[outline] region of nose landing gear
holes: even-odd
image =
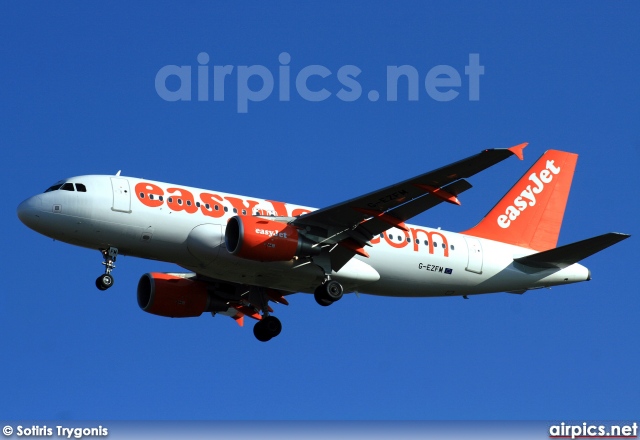
[[[96,286],[99,290],[103,291],[106,290],[113,285],[113,277],[109,274],[103,274],[96,279]]]
[[[115,263],[118,253],[118,249],[114,247],[111,247],[107,250],[103,250],[102,253],[104,260],[102,264],[105,265],[105,273],[97,278],[95,283],[97,288],[102,291],[106,290],[112,286],[114,281],[111,272],[115,267]]]

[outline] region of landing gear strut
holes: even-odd
[[[118,253],[118,249],[114,247],[111,247],[107,250],[103,250],[102,253],[104,260],[102,264],[105,265],[105,273],[97,278],[95,283],[97,288],[102,291],[106,290],[112,286],[114,281],[111,272],[115,267],[115,263]]]
[[[343,295],[343,288],[341,284],[337,281],[333,280],[327,280],[314,291],[314,297],[317,303],[322,306],[328,306],[337,301],[341,299]]]
[[[332,271],[331,257],[329,256],[329,252],[325,251],[313,257],[313,261],[324,273],[324,282],[314,290],[314,298],[319,305],[326,307],[341,299],[343,295],[343,286],[337,281],[331,279],[330,275]]]

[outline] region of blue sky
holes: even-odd
[[[413,222],[459,232],[474,225],[546,149],[560,149],[580,154],[560,239],[561,245],[610,231],[638,234],[639,84],[640,5],[636,2],[492,2],[480,5],[409,2],[372,7],[367,2],[327,3],[200,2],[190,3],[16,3],[2,5],[0,80],[2,179],[6,194],[2,205],[3,245],[0,284],[1,419],[631,419],[640,413],[638,296],[636,236],[584,261],[594,274],[591,282],[516,295],[503,293],[470,298],[400,299],[350,295],[328,309],[318,307],[310,295],[291,296],[289,307],[276,306],[284,333],[266,345],[255,341],[249,324],[242,329],[226,318],[164,319],[143,313],[136,304],[136,282],[144,272],[177,270],[171,264],[120,257],[112,290],[97,292],[93,282],[102,269],[99,253],[46,239],[20,224],[14,210],[20,202],[65,176],[116,173],[320,207],[341,201],[490,148],[502,148],[529,141],[524,162],[509,160],[471,179],[474,188],[461,196],[462,206],[438,206]],[[208,66],[265,66],[278,79],[280,53],[289,53],[291,78],[308,65],[324,65],[333,75],[309,80],[310,89],[326,88],[332,95],[321,103],[304,100],[292,85],[290,102],[280,101],[277,89],[263,102],[249,102],[248,113],[237,113],[237,67],[229,77],[223,101],[198,101],[195,87],[192,101],[166,102],[155,90],[155,75],[166,65],[192,66],[194,77],[201,51],[211,56]],[[445,64],[460,73],[459,96],[447,102],[432,99],[423,87],[428,70]],[[394,103],[385,99],[386,67],[412,65],[421,77],[418,101],[408,101],[405,83]],[[358,66],[362,97],[352,102],[339,100],[336,72],[345,65]],[[479,101],[469,101],[469,77],[463,73],[471,54],[477,54],[485,70],[479,82]],[[370,89],[381,92],[378,102],[367,99]],[[249,86],[259,89],[262,82],[255,77]]]

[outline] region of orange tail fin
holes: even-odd
[[[550,149],[537,161],[484,218],[479,224],[463,233],[469,235],[521,246],[540,251],[556,248],[558,238],[578,155]]]

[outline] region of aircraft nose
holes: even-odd
[[[17,214],[19,218],[23,224],[32,229],[36,228],[38,224],[40,219],[40,215],[42,211],[42,202],[40,196],[34,196],[20,203],[17,209]]]

